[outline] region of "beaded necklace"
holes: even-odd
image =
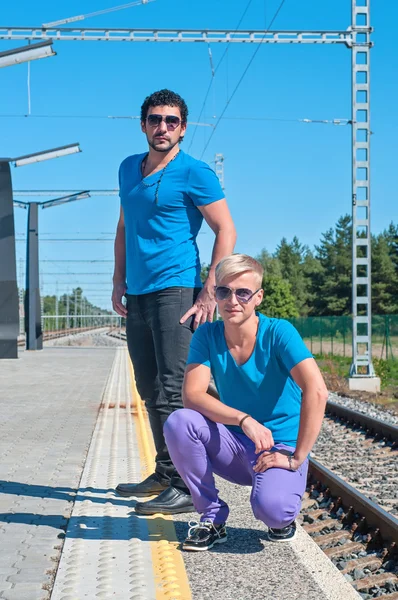
[[[153,186],[156,185],[155,194],[155,204],[158,205],[158,195],[160,184],[167,168],[171,162],[173,162],[180,152],[178,151],[174,157],[168,162],[162,170],[159,178],[157,182],[151,183],[150,184],[145,182],[143,177],[141,182],[143,186],[148,188]],[[143,174],[143,172],[145,168],[148,155],[146,155],[146,156],[142,162],[141,168]]]

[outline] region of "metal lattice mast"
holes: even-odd
[[[223,154],[219,153],[216,153],[215,158],[215,170],[216,174],[219,179],[221,186],[221,187],[224,191],[225,188],[224,183],[224,158]]]
[[[290,44],[294,43],[303,44],[350,44],[352,40],[352,34],[350,30],[316,31],[287,31],[241,30],[237,31],[227,30],[208,30],[136,29],[88,28],[2,27],[0,25],[0,39],[15,40],[28,40],[78,41],[95,42],[99,41],[112,42],[146,42],[165,43],[169,42],[192,43],[242,43],[251,44],[264,43],[273,44],[277,43]]]
[[[370,205],[370,49],[370,0],[352,0],[352,33],[353,37],[352,52],[352,273],[352,293],[353,339],[351,377],[375,377],[372,361],[371,334],[371,256]]]

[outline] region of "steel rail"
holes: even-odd
[[[332,495],[341,498],[342,503],[347,509],[351,507],[358,513],[366,519],[367,525],[379,530],[383,540],[395,542],[398,546],[398,520],[390,514],[339,477],[316,460],[311,458],[310,461],[309,472],[313,478],[324,484],[330,491]]]
[[[335,416],[350,423],[358,424],[372,433],[383,437],[391,441],[396,444],[398,443],[398,427],[387,423],[379,419],[374,418],[364,414],[347,408],[339,404],[332,402],[327,402],[326,414],[329,415]]]

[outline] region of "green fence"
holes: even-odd
[[[288,319],[297,329],[313,354],[327,354],[345,356],[352,356],[352,318],[348,316],[332,317],[301,317]],[[390,359],[398,358],[398,315],[372,316],[372,357]]]

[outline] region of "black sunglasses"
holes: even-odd
[[[147,121],[150,127],[158,127],[163,120],[165,122],[168,130],[174,130],[181,124],[181,120],[178,116],[172,115],[166,115],[166,116],[158,114],[151,114],[147,116]]]
[[[234,292],[237,300],[243,303],[248,303],[256,293],[262,289],[261,287],[253,292],[249,289],[245,288],[239,288],[234,290],[226,286],[215,286],[215,296],[217,300],[222,301],[229,299]]]

